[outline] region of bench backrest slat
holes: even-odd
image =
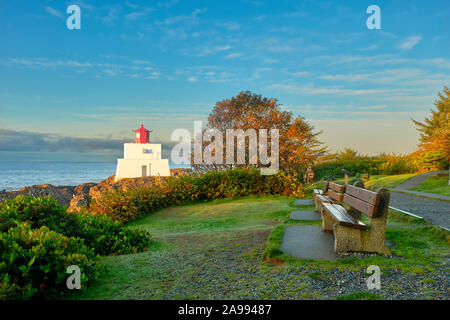
[[[339,193],[343,193],[345,189],[345,186],[343,185],[338,184],[333,182],[329,182],[329,188],[330,188],[336,192]]]
[[[334,191],[335,190],[329,189],[328,189],[327,193],[330,198],[336,201],[343,201],[343,193],[339,193]]]
[[[345,191],[345,193],[349,195],[364,201],[372,205],[377,206],[378,206],[380,199],[380,195],[377,193],[369,190],[356,187],[351,185],[347,185]]]
[[[343,202],[353,208],[371,217],[375,217],[377,213],[377,206],[375,206],[371,204],[353,196],[346,193],[345,193],[343,198]]]

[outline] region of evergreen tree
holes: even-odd
[[[450,89],[444,85],[443,92],[438,94],[439,98],[435,103],[436,110],[431,110],[431,117],[425,118],[423,122],[413,120],[420,134],[420,141],[418,154],[420,159],[419,162],[422,162],[425,169],[438,168],[444,168],[449,165],[450,161]]]

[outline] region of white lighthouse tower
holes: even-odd
[[[132,178],[150,176],[170,176],[169,163],[169,159],[161,159],[161,144],[149,144],[150,131],[144,128],[141,123],[141,127],[135,131],[135,143],[124,143],[124,158],[118,160],[115,179],[116,183],[119,179],[128,178]]]

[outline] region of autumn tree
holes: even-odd
[[[425,119],[421,122],[414,120],[413,121],[420,133],[420,138],[419,149],[416,154],[425,169],[430,169],[444,167],[448,166],[450,162],[450,89],[444,86],[443,93],[438,94],[439,99],[435,103],[436,110],[431,109],[431,116]]]
[[[267,131],[274,129],[279,129],[279,144],[280,168],[287,170],[304,171],[307,167],[312,165],[315,161],[325,154],[326,149],[318,139],[317,136],[322,132],[314,132],[313,126],[307,122],[304,118],[299,116],[294,118],[292,112],[282,111],[280,106],[277,100],[272,98],[266,98],[248,91],[239,93],[236,97],[217,102],[209,116],[207,127],[210,129],[216,129],[220,131],[225,138],[227,129],[242,130],[254,129],[258,135],[258,141],[260,141],[259,133],[259,129],[267,129]],[[247,153],[245,166],[248,166],[249,154]],[[248,138],[245,141],[245,149],[248,150]],[[225,162],[225,143],[224,145],[223,157]],[[257,167],[263,167],[265,166],[258,162]],[[270,146],[270,138],[268,135],[268,146]],[[237,142],[234,147],[237,148]]]
[[[339,152],[337,155],[338,159],[343,160],[354,160],[358,158],[359,156],[357,151],[350,148],[345,148],[344,150]]]

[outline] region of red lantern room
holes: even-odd
[[[135,143],[140,144],[148,144],[149,142],[150,131],[144,128],[143,125],[142,123],[140,129],[134,130],[135,134]]]

